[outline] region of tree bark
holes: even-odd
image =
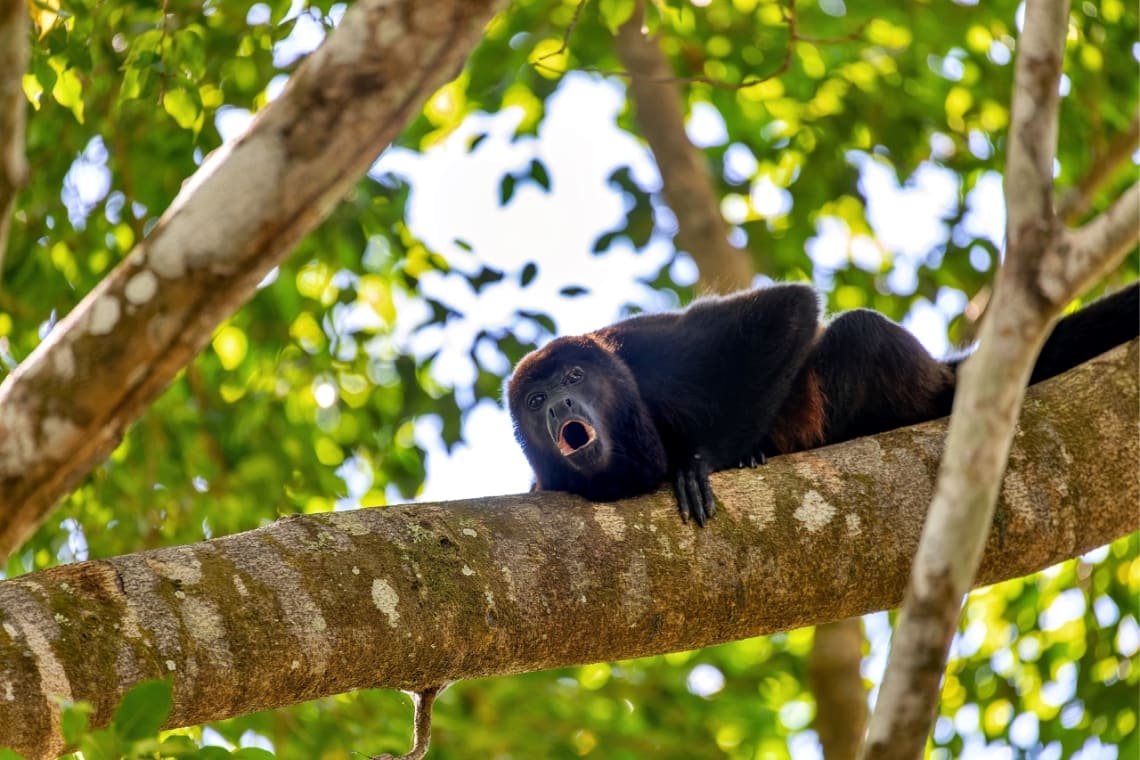
[[[188,182],[149,237],[137,246],[0,386],[0,557],[6,556],[33,532],[57,501],[116,446],[126,428],[209,340],[213,328],[250,298],[265,275],[287,255],[297,241],[323,219],[436,88],[452,78],[482,34],[484,25],[506,0],[361,0],[350,7],[341,23],[293,75],[281,96],[263,109],[245,134],[214,152]]]
[[[26,69],[29,52],[27,4],[22,0],[0,0],[0,287],[2,287],[3,264],[7,248],[11,219],[17,195],[27,180],[28,166],[24,151],[25,126],[28,103],[23,91],[22,79]]]
[[[60,753],[58,698],[90,700],[95,726],[106,722],[123,692],[143,678],[172,677],[175,704],[168,726],[189,725],[369,686],[421,690],[446,681],[681,650],[858,615],[899,603],[933,487],[947,422],[943,420],[774,460],[760,469],[715,474],[712,482],[723,507],[705,530],[679,523],[669,489],[618,504],[592,504],[565,494],[547,493],[293,517],[250,532],[199,543],[59,567],[0,582],[0,695],[0,743],[36,759]],[[1137,530],[1140,481],[1136,472],[1140,341],[1134,341],[1031,390],[1002,493],[999,532],[990,538],[976,583],[983,584],[1031,573]]]

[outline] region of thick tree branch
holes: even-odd
[[[8,554],[32,532],[56,502],[114,448],[126,428],[209,339],[212,329],[248,299],[268,272],[286,256],[297,240],[323,219],[380,152],[437,88],[454,76],[490,18],[506,0],[362,0],[351,6],[340,25],[295,73],[282,95],[262,110],[244,135],[215,152],[185,186],[152,233],[63,320],[40,346],[0,386],[0,556]]]
[[[2,282],[3,264],[7,247],[11,220],[17,195],[27,180],[28,168],[24,150],[25,121],[28,104],[22,88],[22,79],[26,70],[29,51],[27,38],[28,32],[27,4],[22,0],[0,0],[0,282]]]
[[[286,518],[262,529],[195,544],[64,566],[0,582],[0,678],[12,699],[0,699],[0,742],[34,758],[60,752],[58,698],[91,700],[96,725],[108,721],[114,704],[133,683],[156,676],[173,678],[174,706],[169,725],[188,725],[363,687],[421,690],[448,680],[518,672],[691,648],[890,608],[900,601],[930,495],[947,423],[939,421],[774,460],[759,470],[716,474],[712,480],[723,507],[703,531],[679,522],[669,490],[614,505],[594,505],[558,492]],[[1028,574],[1137,530],[1140,483],[1136,474],[1140,341],[1134,341],[1031,390],[1001,497],[1002,531],[990,539],[976,584]]]
[[[1131,156],[1140,146],[1140,118],[1136,118],[1131,123],[1128,129],[1114,136],[1102,152],[1095,155],[1090,166],[1078,184],[1065,191],[1057,202],[1056,213],[1059,219],[1066,223],[1074,223],[1090,209],[1096,193],[1114,174],[1119,167],[1128,162]]]
[[[1046,271],[1063,272],[1068,251],[1052,208],[1052,171],[1057,139],[1058,93],[1069,7],[1067,0],[1027,0],[1023,30],[1018,42],[1005,179],[1007,255],[997,275],[990,313],[981,326],[979,350],[962,365],[937,486],[915,559],[886,671],[861,757],[879,760],[910,760],[921,757],[934,718],[946,656],[959,616],[962,596],[973,583],[990,528],[1030,371],[1053,319],[1076,293],[1064,286],[1077,287],[1077,277],[1067,278],[1062,287],[1048,290],[1062,278],[1045,276]]]
[[[684,111],[674,71],[656,41],[646,36],[643,27],[643,2],[639,1],[632,18],[619,29],[616,41],[616,53],[629,73],[629,94],[639,128],[651,148],[662,177],[663,193],[677,220],[677,246],[691,255],[698,267],[698,290],[705,293],[724,293],[750,287],[754,269],[748,253],[733,246],[728,239],[728,232],[703,154],[689,141],[684,126]]]

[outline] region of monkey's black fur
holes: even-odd
[[[633,317],[586,335],[559,338],[521,360],[510,382],[508,394],[516,435],[534,471],[537,490],[564,490],[601,502],[647,493],[669,478],[674,487],[681,516],[703,525],[716,509],[708,477],[712,471],[764,462],[766,456],[808,449],[943,416],[950,413],[958,361],[935,361],[910,333],[875,311],[850,310],[822,326],[818,294],[806,285],[783,285],[699,300],[683,311]],[[1059,321],[1043,348],[1029,382],[1048,379],[1140,334],[1140,292],[1136,283]]]

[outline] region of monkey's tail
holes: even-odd
[[[1140,335],[1140,283],[1135,282],[1124,288],[1102,298],[1059,320],[1042,348],[1029,381],[1030,385],[1050,378],[1130,340]]]

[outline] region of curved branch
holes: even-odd
[[[1043,258],[1039,282],[1041,289],[1055,299],[1073,298],[1118,265],[1122,258],[1140,242],[1140,182],[1134,184],[1105,210],[1079,229],[1065,232],[1064,243],[1057,247],[1057,252]]]
[[[0,743],[34,758],[60,751],[58,698],[91,700],[94,726],[107,722],[123,693],[142,678],[173,677],[174,708],[168,726],[189,725],[359,688],[381,686],[421,691],[442,682],[688,649],[893,607],[900,601],[933,486],[947,421],[943,420],[776,459],[760,470],[717,473],[712,480],[723,507],[705,530],[679,523],[669,489],[618,504],[591,504],[565,494],[547,493],[293,517],[257,530],[196,544],[73,564],[0,582],[0,676],[12,698],[0,700]],[[1027,574],[1137,530],[1140,482],[1136,476],[1139,339],[1032,389],[1001,497],[1002,534],[991,539],[975,583],[983,584]]]
[[[56,502],[116,446],[126,428],[206,343],[215,327],[250,297],[266,274],[288,254],[296,242],[324,218],[383,149],[437,88],[453,77],[502,0],[361,0],[351,6],[340,24],[293,75],[281,96],[262,110],[245,134],[214,152],[188,182],[152,232],[51,333],[0,386],[0,557],[9,554],[41,523]]]

